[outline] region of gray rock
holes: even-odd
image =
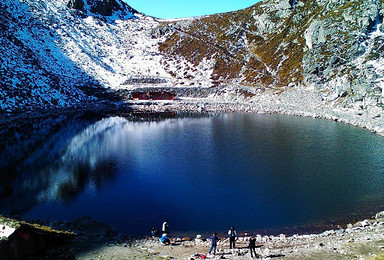
[[[354,223],[354,227],[366,227],[371,225],[371,224],[367,219],[362,221],[356,223],[355,225]]]
[[[128,5],[126,3],[119,0],[85,0],[87,5],[90,6],[90,12],[101,15],[106,16],[110,16],[116,11],[121,11],[123,14],[127,11],[133,13],[137,13],[137,11]],[[67,6],[70,8],[85,11],[85,4],[84,0],[70,0]]]
[[[92,0],[94,1],[89,1],[89,4],[91,4],[91,8],[90,11],[96,14],[100,14],[104,16],[111,16],[114,10],[115,11],[122,10],[122,6],[115,0]]]
[[[82,10],[84,8],[84,4],[83,0],[70,0],[67,6],[70,8],[75,9]]]
[[[380,222],[384,222],[384,211],[382,211],[380,212],[375,215],[375,219]]]

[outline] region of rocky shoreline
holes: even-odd
[[[319,118],[341,122],[369,130],[380,135],[384,136],[384,111],[374,103],[357,102],[348,107],[343,103],[344,97],[338,97],[331,101],[325,98],[320,92],[316,92],[303,87],[288,88],[281,90],[263,90],[242,86],[226,86],[217,89],[204,97],[199,96],[182,96],[176,101],[129,101],[125,103],[135,110],[149,112],[172,111],[195,112],[244,112],[268,114],[281,114],[305,117]]]
[[[137,101],[125,100],[121,93],[116,93],[123,101],[112,100],[87,103],[84,107],[62,109],[59,113],[56,109],[52,110],[30,111],[25,113],[9,114],[2,114],[0,124],[8,124],[18,120],[22,121],[26,118],[39,118],[62,114],[67,115],[74,115],[79,112],[84,112],[94,114],[119,114],[133,111],[154,113],[159,112],[194,113],[217,112],[229,113],[236,112],[243,112],[267,114],[282,114],[303,117],[310,117],[331,120],[341,122],[369,130],[384,137],[384,110],[374,102],[370,103],[364,102],[356,102],[347,107],[344,103],[344,97],[338,97],[330,101],[328,97],[323,96],[321,92],[315,91],[301,86],[291,87],[287,87],[284,89],[259,89],[252,87],[233,85],[223,85],[223,86],[212,88],[193,88],[193,93],[186,87],[174,88],[172,90],[177,96],[176,101]],[[160,89],[156,87],[149,87],[145,89]]]
[[[248,245],[251,234],[241,234],[237,239],[236,249],[229,249],[229,240],[223,234],[219,239],[216,255],[208,255],[210,240],[198,234],[193,238],[189,237],[172,237],[170,246],[162,245],[157,238],[150,237],[140,238],[135,238],[119,234],[111,226],[94,221],[87,217],[83,217],[71,222],[52,222],[46,224],[58,229],[64,229],[77,234],[76,238],[69,244],[51,251],[46,257],[57,257],[61,259],[177,259],[250,259]],[[347,225],[347,227],[329,230],[318,234],[310,234],[286,236],[285,234],[275,235],[258,235],[252,234],[256,238],[257,244],[256,252],[259,259],[380,259],[384,259],[384,212],[379,212],[375,217]]]

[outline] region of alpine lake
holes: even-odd
[[[63,220],[71,221],[81,216],[89,216],[95,220],[113,225],[121,234],[146,235],[152,225],[159,228],[165,219],[169,220],[171,234],[190,234],[223,232],[233,225],[240,232],[302,232],[350,222],[372,216],[384,208],[384,138],[363,129],[332,121],[279,115],[267,115],[240,113],[218,114],[183,114],[173,113],[152,115],[144,114],[127,115],[60,117],[24,122],[18,126],[11,127],[0,136],[0,214],[7,216],[18,216],[28,220]]]

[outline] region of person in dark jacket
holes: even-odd
[[[253,259],[253,255],[254,253],[255,257],[257,257],[256,250],[255,252],[256,244],[256,238],[252,236],[251,235],[249,242],[249,246],[248,246],[250,249],[251,256]]]
[[[216,233],[212,233],[214,234],[210,237],[211,241],[211,246],[209,252],[210,255],[213,250],[213,255],[215,255],[216,251],[216,249],[218,238]]]
[[[237,235],[236,231],[234,227],[235,226],[231,226],[230,230],[228,232],[228,236],[230,240],[230,249],[235,248],[235,242]]]

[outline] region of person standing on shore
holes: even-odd
[[[230,240],[230,249],[235,248],[235,242],[237,235],[237,233],[234,227],[235,226],[231,226],[230,230],[228,232],[228,236]]]
[[[166,234],[170,233],[168,231],[169,227],[168,220],[165,220],[162,226],[162,233],[168,233]]]
[[[212,254],[211,253],[213,250],[213,255],[215,255],[216,251],[216,249],[218,238],[216,233],[212,233],[214,234],[210,237],[211,241],[211,246],[208,254]]]
[[[252,236],[251,236],[249,241],[249,245],[248,247],[250,248],[251,258],[253,258],[253,253],[255,256],[256,257],[257,257],[256,250],[255,251],[256,245],[256,238]]]

